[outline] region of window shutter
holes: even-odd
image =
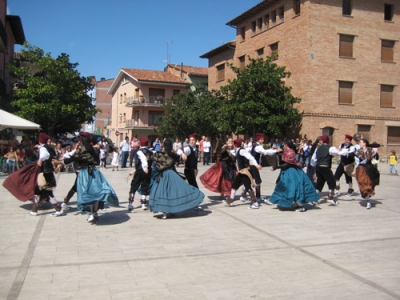
[[[348,57],[353,57],[353,46],[354,36],[346,35],[340,35],[340,41],[339,52],[339,56]]]
[[[352,89],[353,83],[351,82],[339,82],[339,103],[342,104],[352,104]]]
[[[393,62],[394,46],[394,41],[386,40],[382,40],[381,53],[381,59],[382,61],[386,61]]]
[[[388,144],[400,144],[400,127],[388,127]]]
[[[393,106],[392,100],[393,94],[393,86],[389,85],[381,85],[380,106],[388,106],[390,107]]]

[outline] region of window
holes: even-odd
[[[384,61],[389,62],[393,62],[394,60],[394,47],[395,41],[387,40],[382,40],[381,43],[381,60]]]
[[[257,24],[258,32],[262,32],[262,18],[258,18],[260,19],[257,19]]]
[[[270,16],[272,23],[272,25],[275,26],[276,24],[276,11],[272,11],[271,14],[271,18]]]
[[[239,67],[242,71],[245,67],[245,56],[242,56],[238,58],[239,60]]]
[[[270,19],[269,15],[267,15],[263,17],[265,18],[264,19],[265,29],[269,29],[270,25],[269,26]]]
[[[240,30],[240,36],[242,41],[246,40],[245,39],[245,27],[241,27]]]
[[[373,142],[370,139],[371,137],[370,133],[371,129],[371,125],[358,125],[358,130],[356,131],[362,135],[365,140],[366,138],[369,142]]]
[[[125,103],[126,101],[126,93],[124,93],[124,97],[123,98]]]
[[[341,104],[352,104],[352,94],[353,82],[339,81],[339,99],[338,103]]]
[[[393,127],[389,126],[388,129],[387,143],[390,144],[400,144],[400,127]]]
[[[273,43],[275,44],[271,44],[270,47],[271,52],[271,56],[276,56],[275,59],[279,58],[278,57],[278,43]]]
[[[158,104],[163,103],[165,95],[165,89],[149,88],[149,103],[151,103]]]
[[[294,13],[295,15],[299,15],[300,13],[300,0],[294,0],[293,3],[293,7]]]
[[[393,5],[391,4],[384,4],[384,20],[387,21],[392,21],[393,15],[393,10],[394,12]]]
[[[284,7],[280,7],[278,10],[279,18],[281,23],[285,22],[284,21]]]
[[[134,96],[136,99],[139,98],[139,88],[136,88],[135,90],[135,94],[134,95],[136,96]]]
[[[126,122],[126,113],[124,113],[123,116],[123,122]]]
[[[380,85],[380,106],[391,107],[393,107],[393,94],[394,86],[390,85],[382,85],[384,84]]]
[[[124,95],[120,94],[120,104],[122,104],[123,96]]]
[[[254,21],[251,23],[251,27],[252,33],[254,36],[256,33],[256,21]]]
[[[135,111],[134,114],[134,126],[139,126],[139,111]]]
[[[174,89],[173,91],[173,95],[177,95],[180,94],[180,90]]]
[[[221,81],[225,79],[225,64],[222,64],[216,67],[217,69],[217,81]]]
[[[342,57],[348,57],[352,58],[353,56],[353,46],[354,36],[340,34],[339,51],[339,56]]]
[[[264,48],[261,48],[257,50],[257,55],[259,58],[263,58],[264,54]]]
[[[342,0],[342,14],[345,15],[351,15],[352,11],[352,0]]]
[[[151,126],[156,126],[160,124],[161,124],[159,117],[163,115],[163,112],[161,111],[149,111],[148,120],[148,125]]]

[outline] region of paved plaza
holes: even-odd
[[[18,201],[0,185],[0,299],[11,300],[80,299],[274,299],[400,299],[400,176],[389,175],[388,165],[380,163],[381,184],[377,187],[372,209],[367,210],[358,193],[351,197],[340,196],[338,206],[332,206],[326,201],[316,207],[308,206],[307,212],[281,211],[274,205],[262,204],[259,210],[249,210],[247,204],[237,200],[234,207],[226,207],[217,195],[203,188],[198,178],[199,186],[206,196],[202,205],[203,211],[190,210],[163,221],[140,207],[139,196],[135,198],[135,211],[128,213],[127,202],[130,183],[126,181],[130,168],[118,171],[102,170],[120,198],[120,207],[101,210],[98,225],[87,224],[86,217],[76,210],[76,195],[71,200],[72,208],[62,217],[51,217],[52,210],[46,205],[35,218],[28,214],[32,204]],[[75,178],[75,173],[59,173],[55,195],[60,201],[65,197]],[[267,166],[261,170],[262,180],[262,194],[268,197],[272,194],[279,171],[272,172]],[[199,176],[207,169],[199,164]],[[348,190],[342,177],[342,191]],[[321,199],[327,199],[326,185]],[[0,176],[1,185],[6,177]]]

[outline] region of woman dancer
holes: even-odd
[[[221,150],[221,154],[220,161],[207,170],[200,178],[201,181],[205,188],[213,192],[220,194],[221,200],[226,196],[224,195],[229,195],[232,188],[232,184],[236,176],[237,170],[236,172],[235,155],[235,151],[233,147],[233,139],[229,138],[226,143],[222,146]]]
[[[381,146],[375,143],[373,144],[369,144],[367,139],[360,139],[359,143],[360,149],[356,152],[356,156],[359,160],[359,164],[355,171],[355,175],[361,195],[363,199],[367,200],[366,208],[369,209],[372,207],[370,200],[371,196],[376,194],[375,193],[374,189],[376,185],[379,185],[380,175],[379,171],[373,166],[371,162],[373,158],[374,152],[372,148],[377,148]]]
[[[94,149],[91,144],[92,138],[90,134],[86,132],[80,133],[81,138],[80,143],[76,150],[72,152],[72,155],[64,155],[64,162],[68,164],[76,160],[77,164],[77,177],[74,185],[70,190],[77,192],[77,201],[78,209],[83,213],[89,212],[90,214],[87,220],[89,222],[96,222],[98,218],[97,210],[104,208],[104,203],[108,202],[110,206],[118,207],[119,205],[118,197],[111,186],[101,172],[96,167],[99,160],[98,151]]]
[[[296,211],[301,212],[307,211],[303,204],[307,202],[310,203],[319,201],[319,196],[312,182],[302,169],[302,165],[296,161],[295,147],[291,139],[286,139],[284,145],[284,150],[282,156],[283,164],[276,166],[272,166],[270,170],[282,169],[278,177],[274,191],[269,200],[272,203],[276,204],[280,207],[285,208],[291,208],[294,203],[297,207]]]
[[[190,185],[179,176],[175,168],[175,164],[179,161],[180,157],[172,151],[172,141],[166,140],[164,143],[164,150],[156,152],[153,157],[152,172],[152,183],[150,191],[150,198],[149,202],[150,210],[155,213],[162,212],[163,214],[162,218],[166,219],[169,213],[178,213],[192,208],[196,208],[203,200],[205,195],[197,188]]]

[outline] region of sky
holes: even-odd
[[[83,76],[95,76],[97,80],[115,78],[121,68],[130,68],[162,71],[168,62],[172,64],[182,64],[197,67],[208,67],[208,59],[202,59],[200,56],[236,38],[236,29],[225,24],[262,1],[260,0],[202,0],[198,1],[186,0],[100,0],[94,1],[74,0],[7,0],[8,14],[20,16],[27,43],[38,47],[55,58],[64,53],[69,55],[71,63],[78,63],[76,70]],[[15,51],[20,51],[22,47],[16,44]]]

